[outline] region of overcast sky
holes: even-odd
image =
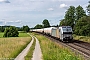
[[[84,9],[85,11],[86,9],[87,4],[88,6],[88,1],[90,0],[0,0],[0,25],[11,25],[18,26],[20,27],[24,25],[28,25],[29,27],[33,27],[37,24],[41,24],[44,19],[48,19],[51,25],[55,25],[59,24],[59,20],[63,19],[65,14],[66,9],[67,10],[69,6],[73,6],[78,7],[76,6],[81,5]]]

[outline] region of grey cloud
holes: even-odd
[[[0,0],[0,3],[10,3],[10,1],[6,0]]]
[[[8,0],[4,2],[6,3],[11,3],[8,1]]]

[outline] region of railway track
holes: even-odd
[[[82,53],[85,57],[90,58],[90,43],[88,43],[80,41],[74,40],[74,42],[72,43],[68,43],[67,45],[72,47],[78,50],[78,52],[79,50],[81,54]]]
[[[83,48],[83,46],[71,43],[68,43],[70,44],[66,44],[70,47],[71,47],[72,50],[72,48],[76,50],[81,54],[85,56],[83,57],[90,58],[90,50],[85,48],[84,46]]]
[[[90,43],[83,42],[81,41],[75,40],[71,43],[64,43],[56,39],[49,37],[45,35],[43,35],[51,40],[51,41],[56,42],[63,45],[64,46],[69,48],[74,52],[77,54],[80,54],[84,56],[85,60],[90,60]]]

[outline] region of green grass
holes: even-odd
[[[29,37],[29,35],[27,33],[23,32],[19,32],[19,37]],[[3,37],[4,32],[0,32],[0,38],[4,38]]]
[[[74,39],[77,40],[84,41],[85,42],[89,42],[90,44],[90,37],[86,36],[83,36],[73,35]]]
[[[19,32],[19,37],[29,37],[29,35],[28,34],[23,32]]]
[[[64,47],[61,45],[54,42],[53,42],[47,38],[41,35],[33,33],[38,39],[40,43],[41,48],[43,56],[43,60],[85,60],[79,55],[75,55],[75,53],[70,50],[69,49]]]
[[[0,32],[0,38],[2,38],[4,33],[2,32]]]
[[[25,60],[32,60],[33,54],[33,52],[35,48],[36,41],[35,39],[32,45],[29,50],[28,54],[25,56]]]

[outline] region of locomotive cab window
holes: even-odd
[[[67,29],[66,28],[62,28],[63,30],[63,32],[67,32]]]

